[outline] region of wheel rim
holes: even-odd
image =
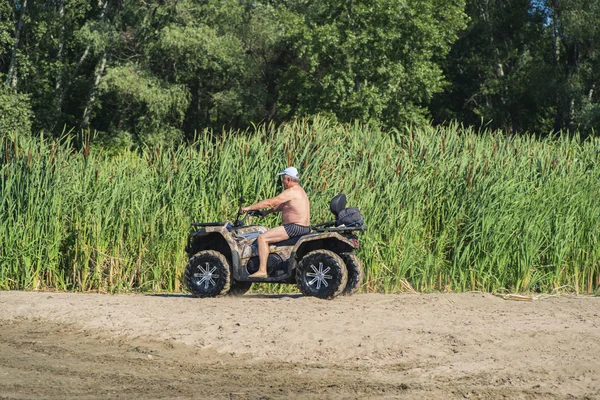
[[[208,289],[211,286],[216,286],[216,281],[212,278],[218,279],[219,275],[215,273],[217,271],[217,267],[209,265],[211,263],[206,262],[204,268],[201,264],[198,267],[199,272],[193,274],[194,280],[196,285],[201,287],[204,282],[204,289]]]
[[[322,285],[328,287],[329,285],[328,280],[331,280],[334,276],[326,274],[332,269],[329,267],[325,267],[322,262],[319,262],[317,267],[313,264],[309,265],[313,272],[306,272],[306,276],[313,279],[307,282],[309,286],[316,284],[316,290],[320,290]]]

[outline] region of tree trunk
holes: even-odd
[[[97,92],[97,88],[99,84],[106,65],[107,57],[107,52],[105,51],[100,62],[97,66],[95,72],[94,81],[83,115],[82,119],[81,128],[86,128],[89,124],[92,109],[96,96]]]
[[[64,37],[65,25],[63,20],[64,18],[64,0],[60,0],[59,7],[59,20],[61,23],[60,35],[60,39],[57,57],[60,65],[62,65],[63,57],[64,41]],[[61,71],[59,70],[56,75],[56,79],[55,88],[56,90],[60,90],[62,86]]]
[[[59,64],[59,69],[56,75],[55,90],[58,94],[59,98],[56,108],[57,115],[60,115],[62,110],[62,106],[64,99],[64,91],[62,85],[63,66],[64,38],[65,27],[64,14],[64,0],[60,0],[59,9],[59,20],[61,25],[60,34],[60,39],[58,53],[57,57]]]
[[[6,83],[6,87],[16,87],[17,83],[17,53],[20,42],[21,31],[24,23],[24,17],[26,12],[28,0],[24,0],[22,7],[21,14],[16,28],[15,35],[15,41],[12,52],[11,56],[11,60],[8,72],[8,75]]]
[[[85,107],[80,126],[82,129],[88,127],[92,109],[96,98],[97,88],[105,69],[108,49],[105,48],[100,62],[96,65],[93,84]],[[99,0],[98,4],[101,11],[101,20],[105,20],[107,18],[109,1],[105,1]],[[78,64],[78,67],[82,63],[89,52],[90,46],[88,46]]]
[[[74,72],[71,73],[71,76],[76,76],[82,65],[89,55],[91,49],[91,45],[88,45],[79,59],[75,68]],[[102,21],[106,19],[107,15],[108,5],[108,1],[106,2],[99,1],[100,16],[99,16]],[[66,86],[61,93],[60,106],[61,108],[64,101],[65,94],[70,86],[68,82]],[[61,7],[63,4],[64,0],[61,1]],[[62,7],[62,8],[64,13],[64,7]]]
[[[88,45],[79,60],[74,71],[77,72],[89,54],[89,52],[91,47],[92,46]]]
[[[560,64],[561,60],[560,54],[561,44],[561,35],[559,23],[561,18],[561,13],[560,2],[557,0],[552,0],[551,3],[553,11],[553,18],[554,50],[554,59],[557,70],[560,70],[561,66]],[[565,110],[566,108],[564,104],[565,100],[560,90],[556,92],[556,112],[554,124],[554,130],[557,132],[563,128],[565,124]],[[562,82],[563,90],[565,87],[567,82]]]

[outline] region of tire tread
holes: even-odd
[[[317,297],[323,299],[332,299],[342,293],[346,286],[348,275],[346,267],[342,258],[334,252],[329,250],[320,249],[312,251],[305,255],[299,263],[296,273],[296,281],[300,290],[304,295]],[[316,292],[306,285],[302,275],[305,267],[305,263],[310,263],[313,258],[326,257],[331,258],[338,270],[338,272],[332,283],[333,287],[333,291],[329,290],[328,291]]]
[[[190,258],[186,267],[184,278],[186,286],[188,289],[194,296],[202,298],[209,297],[217,297],[225,295],[229,291],[231,283],[231,275],[228,261],[222,253],[212,250],[203,250],[200,251]],[[193,290],[192,280],[193,276],[192,276],[196,261],[202,257],[216,258],[221,263],[223,268],[219,268],[225,273],[225,283],[222,289],[214,293],[200,293]]]

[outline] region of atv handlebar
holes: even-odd
[[[264,216],[268,215],[268,212],[264,210],[252,210],[247,212],[247,214],[251,216],[266,217]]]
[[[253,216],[264,217],[270,213],[264,210],[253,210],[247,211],[243,217],[242,208],[245,201],[243,197],[238,198],[239,206],[236,218],[233,224],[233,227],[240,227],[245,225],[245,221],[248,216]],[[218,226],[225,225],[225,222],[212,222],[206,223],[192,222],[191,226],[195,227]]]
[[[234,227],[237,227],[244,226],[247,216],[256,216],[263,217],[267,215],[268,214],[264,211],[260,210],[253,210],[247,211],[243,217],[241,217],[242,215],[241,206],[238,210],[238,215],[237,213],[236,219],[234,223]]]

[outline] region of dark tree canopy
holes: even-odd
[[[0,3],[0,124],[1,134],[30,131],[58,135],[65,130],[91,129],[108,143],[135,144],[179,141],[202,129],[242,129],[259,122],[283,123],[297,117],[320,114],[341,122],[373,121],[389,129],[409,124],[442,123],[456,120],[466,125],[487,125],[513,133],[532,132],[543,134],[562,129],[579,130],[589,133],[600,130],[600,47],[600,0],[391,0],[314,2],[305,0],[269,1],[229,0],[9,0]]]

